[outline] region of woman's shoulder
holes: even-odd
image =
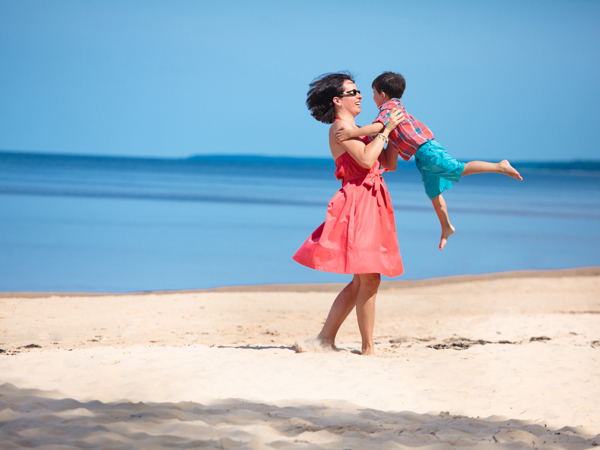
[[[330,129],[330,130],[334,129],[338,129],[343,126],[346,127],[352,124],[342,119],[335,119],[333,123],[331,124]]]
[[[350,123],[340,119],[336,119],[331,125],[329,131],[329,145],[330,149],[333,159],[337,161],[341,155],[342,155],[347,151],[341,143],[337,141],[335,136],[338,131],[343,128],[352,128]]]
[[[349,128],[353,128],[353,124],[342,119],[336,119],[331,125],[329,131],[329,135],[332,136],[338,131],[342,128],[348,129]]]

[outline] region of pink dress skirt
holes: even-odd
[[[403,274],[403,266],[399,250],[393,210],[390,197],[381,174],[388,169],[381,169],[378,160],[369,170],[361,166],[347,153],[343,153],[336,161],[336,178],[342,180],[342,187],[329,202],[325,222],[317,228],[294,255],[293,259],[303,265],[317,270],[345,274],[379,273],[389,277],[394,277]]]

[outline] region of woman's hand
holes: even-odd
[[[384,131],[388,134],[394,129],[402,122],[406,119],[405,118],[401,110],[397,109],[393,109],[390,114],[390,117],[387,125]]]

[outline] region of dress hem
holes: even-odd
[[[321,247],[316,247],[308,248],[304,245],[293,255],[292,259],[303,266],[316,270],[327,272],[352,275],[355,274],[378,273],[391,278],[399,276],[404,273],[403,267],[399,253],[393,254],[384,254],[377,252],[371,252],[374,258],[365,258],[365,251],[357,251],[353,256],[352,252],[341,252],[329,250]],[[315,251],[320,257],[314,257]],[[391,264],[384,264],[387,260]],[[320,261],[317,265],[314,261]],[[342,265],[339,261],[343,261]]]

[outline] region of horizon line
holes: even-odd
[[[276,159],[289,159],[320,160],[327,161],[332,160],[331,156],[308,156],[286,155],[249,154],[231,153],[218,153],[194,154],[187,156],[176,156],[172,157],[166,156],[158,156],[95,154],[69,153],[64,153],[49,151],[27,150],[16,150],[0,149],[0,154],[4,154],[42,156],[54,156],[84,158],[109,158],[124,159],[157,160],[184,161],[199,158],[253,158]],[[598,159],[565,159],[559,160],[555,159],[549,160],[536,160],[526,159],[522,160],[512,159],[515,164],[526,164],[530,163],[534,164],[551,163],[559,164],[570,163],[593,163],[600,164],[600,158]],[[463,160],[463,158],[455,158],[459,160]],[[398,161],[402,163],[407,161]]]

